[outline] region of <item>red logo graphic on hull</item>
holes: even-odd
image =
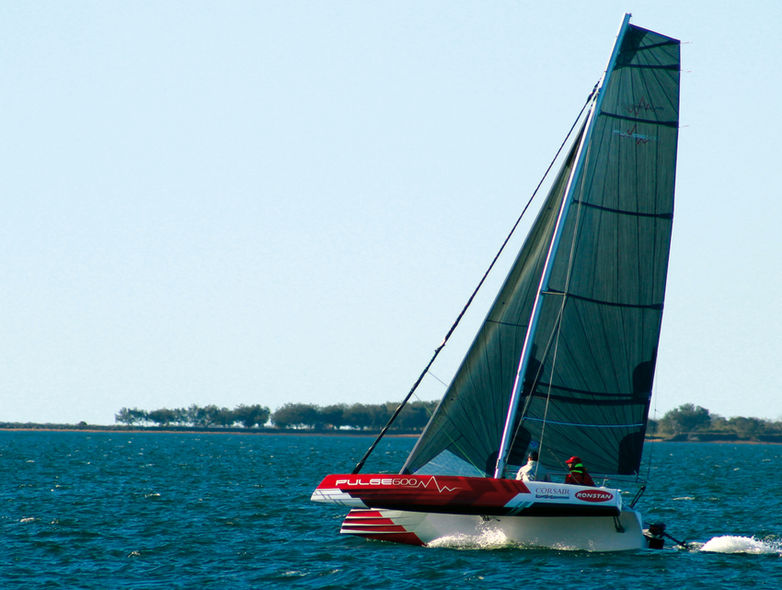
[[[602,490],[583,490],[576,493],[575,497],[580,500],[590,502],[603,502],[608,501],[613,499],[613,494]]]
[[[362,478],[358,476],[354,479],[337,479],[336,482],[337,487],[345,486],[349,487],[368,486],[379,486],[383,487],[390,486],[394,486],[429,489],[432,483],[439,493],[446,492],[452,492],[461,488],[457,487],[449,487],[445,485],[440,485],[434,475],[427,480],[423,478],[417,478],[413,476],[405,477]]]

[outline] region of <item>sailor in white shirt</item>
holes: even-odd
[[[543,467],[538,461],[538,452],[534,450],[529,454],[527,463],[519,469],[514,479],[526,481],[541,481],[546,482],[550,481],[550,477]]]

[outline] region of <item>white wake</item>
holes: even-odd
[[[737,554],[773,554],[777,553],[782,554],[782,543],[771,541],[765,541],[751,537],[726,535],[724,536],[714,537],[700,547],[700,551],[705,552]]]
[[[512,544],[504,533],[496,529],[489,528],[476,534],[461,534],[445,536],[435,539],[427,544],[430,547],[442,547],[456,549],[494,549],[511,546]]]

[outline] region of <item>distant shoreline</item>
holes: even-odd
[[[76,432],[99,433],[155,433],[178,434],[186,433],[205,434],[278,435],[324,436],[376,437],[380,431],[333,430],[267,428],[175,427],[138,426],[66,425],[37,425],[33,424],[15,425],[6,423],[0,426],[0,431],[39,432]],[[741,439],[733,437],[719,438],[712,435],[704,436],[697,433],[689,433],[667,438],[652,436],[646,437],[645,442],[670,442],[732,444],[782,444],[782,436],[768,435],[758,439]],[[387,432],[386,437],[401,438],[419,437],[420,431]]]
[[[370,437],[380,435],[380,430],[321,430],[286,428],[204,428],[182,427],[169,428],[154,426],[137,426],[131,427],[115,426],[0,426],[0,432],[115,432],[132,434],[145,433],[178,434],[239,434],[262,435],[268,436],[277,434],[307,436],[365,436]],[[384,436],[395,437],[414,437],[419,436],[421,432],[389,432]]]

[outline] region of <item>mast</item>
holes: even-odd
[[[630,13],[626,13],[620,27],[612,53],[602,78],[599,83],[593,105],[588,115],[586,130],[579,145],[575,165],[571,173],[543,270],[532,311],[521,354],[502,435],[494,477],[499,478],[503,476],[509,454],[518,407],[531,354],[532,344],[538,323],[543,292],[547,291],[552,268],[553,257],[556,252],[573,198],[576,181],[580,176],[586,155],[585,150],[593,131],[594,119],[599,112],[604,94],[603,90],[615,65],[625,34],[629,26]]]

